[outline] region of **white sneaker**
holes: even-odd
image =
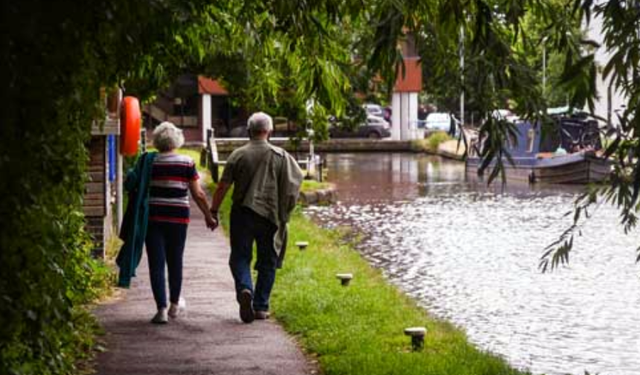
[[[186,302],[184,298],[180,297],[178,304],[171,303],[169,308],[168,315],[170,318],[175,319],[180,315],[182,311],[186,309]]]
[[[180,310],[179,305],[172,303],[171,302],[168,312],[168,316],[173,319],[175,319],[178,317]]]
[[[158,310],[158,311],[152,319],[151,322],[155,324],[164,324],[168,323],[167,309],[166,308],[162,308]]]

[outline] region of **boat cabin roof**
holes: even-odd
[[[587,149],[598,150],[602,148],[597,121],[589,119],[582,114],[568,116],[564,115],[552,116],[553,122],[545,125],[524,121],[516,122],[516,137],[507,140],[507,148],[512,157],[518,158],[535,157],[539,154],[550,154],[555,153],[561,148],[568,153],[576,152]]]

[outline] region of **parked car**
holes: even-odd
[[[382,117],[384,116],[384,112],[383,109],[380,105],[368,103],[363,105],[363,108],[367,111],[367,115],[371,115],[375,116]]]
[[[491,115],[496,119],[501,120],[505,120],[512,123],[515,123],[519,121],[519,117],[511,112],[510,110],[506,109],[497,109],[492,111]]]
[[[368,114],[366,122],[358,125],[355,129],[351,129],[343,127],[338,124],[332,124],[329,129],[329,135],[333,138],[366,138],[377,139],[389,137],[391,136],[390,127],[389,123],[380,117]]]
[[[440,131],[446,132],[451,135],[456,135],[459,131],[460,121],[451,114],[442,112],[437,112],[429,114],[424,122],[424,127],[427,132]]]
[[[281,117],[277,116],[273,118],[273,126],[274,128],[272,136],[277,137],[289,137],[295,135],[298,130],[297,124],[294,122],[289,122],[286,117]],[[248,131],[246,125],[241,125],[232,128],[228,133],[228,136],[234,138],[248,138],[249,136]]]
[[[248,131],[246,126],[238,126],[233,128],[229,131],[229,132],[228,136],[232,138],[248,138],[249,136]]]
[[[273,137],[290,137],[296,135],[299,129],[297,123],[292,121],[285,117],[281,117],[275,116],[277,117],[273,117],[273,122],[274,130]]]

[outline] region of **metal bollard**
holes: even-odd
[[[412,351],[417,351],[421,350],[424,346],[424,337],[427,331],[425,327],[409,327],[404,330],[404,334],[411,337]]]
[[[353,278],[353,275],[350,273],[344,273],[340,274],[336,274],[336,277],[341,281],[341,285],[344,286],[348,286]]]

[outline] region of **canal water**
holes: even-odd
[[[330,180],[338,185],[339,203],[329,207],[313,207],[306,210],[309,215],[325,227],[349,226],[363,234],[364,239],[358,248],[368,261],[383,271],[384,275],[436,316],[449,320],[465,330],[470,340],[481,348],[502,356],[515,366],[539,374],[584,374],[585,370],[594,373],[624,375],[640,374],[640,266],[635,263],[635,250],[640,244],[638,233],[626,235],[618,225],[618,212],[613,208],[601,205],[583,229],[583,237],[576,238],[570,264],[552,273],[541,273],[537,266],[542,252],[572,221],[566,215],[581,188],[553,187],[531,187],[524,185],[490,188],[475,179],[466,179],[464,164],[435,157],[406,154],[329,154],[327,158]]]

